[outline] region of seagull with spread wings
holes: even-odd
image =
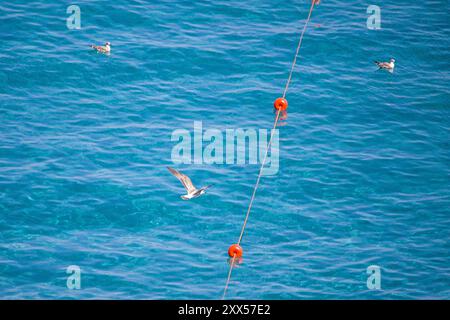
[[[170,167],[167,167],[170,172],[177,178],[178,178],[183,185],[187,191],[187,195],[183,195],[180,197],[184,200],[190,200],[190,199],[198,197],[204,194],[205,192],[211,185],[198,189],[192,184],[191,180],[188,176],[183,174],[176,170]]]

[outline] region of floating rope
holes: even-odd
[[[311,17],[314,6],[317,0],[312,0],[310,10],[303,29],[301,33],[294,57],[287,81],[284,89],[282,98],[276,100],[274,105],[277,111],[272,131],[259,172],[257,178],[250,201],[244,221],[237,244],[233,244],[230,248],[228,252],[231,258],[230,266],[222,298],[225,299],[231,277],[232,271],[235,265],[236,259],[242,256],[242,249],[240,246],[248,220],[259,185],[263,170],[272,141],[280,116],[281,111],[286,110],[287,106],[287,102],[285,99],[286,94],[290,84],[295,67],[306,29]]]
[[[292,76],[296,63],[299,52],[307,26],[311,17],[311,16],[316,0],[312,0],[312,1],[308,16],[301,34],[296,51],[294,58],[289,75],[288,80],[287,80],[283,94],[283,98],[285,98],[288,88],[292,78]]]
[[[246,215],[241,231],[237,245],[240,248],[239,246],[241,242],[245,229],[249,216],[253,203],[260,180],[265,162],[268,154],[275,131],[279,118],[280,112],[281,114],[281,109],[278,109],[275,119],[274,125],[271,134],[263,160],[262,164],[260,168],[256,183],[253,192],[247,211]],[[224,299],[227,291],[231,276],[232,270],[234,266],[237,254],[233,253],[227,280],[222,299]]]

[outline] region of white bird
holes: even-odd
[[[89,46],[98,52],[103,53],[110,53],[111,49],[110,45],[111,46],[110,42],[106,42],[104,46],[89,45]]]
[[[388,61],[390,62],[384,62],[374,61],[377,66],[381,69],[393,70],[395,66],[395,59],[392,58]]]
[[[178,178],[183,185],[187,191],[187,195],[183,195],[180,197],[184,200],[190,200],[190,199],[198,197],[205,193],[206,189],[207,189],[212,186],[210,185],[198,189],[192,184],[191,179],[187,176],[174,169],[170,167],[167,167],[170,172],[176,177]]]

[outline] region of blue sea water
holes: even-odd
[[[193,121],[202,121],[204,128],[271,129],[274,117],[272,101],[282,94],[299,35],[309,9],[309,1],[248,0],[184,1],[79,1],[20,0],[0,2],[0,299],[219,299],[228,273],[227,248],[238,238],[258,170],[258,165],[173,165],[171,158],[173,129],[193,129]],[[450,89],[450,38],[449,1],[355,1],[322,0],[313,13],[288,94],[289,114],[286,125],[280,128],[280,167],[277,175],[262,178],[242,243],[245,252],[243,263],[234,269],[227,297],[251,299],[450,299]],[[190,175],[194,183],[215,184],[206,195],[191,201],[181,201],[182,187],[166,169],[169,164]],[[81,267],[81,290],[68,290],[66,268],[72,264]],[[68,29],[66,8],[73,3],[81,8],[81,30]],[[368,290],[366,269],[373,264],[381,269],[381,290]],[[368,5],[381,7],[381,30],[367,29]],[[372,60],[385,60],[394,57],[397,65],[393,73],[378,71]],[[108,56],[93,52],[87,45],[112,42],[112,53]]]

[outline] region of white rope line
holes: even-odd
[[[248,219],[250,212],[256,193],[260,180],[262,173],[263,168],[265,164],[269,150],[276,128],[281,110],[278,110],[277,113],[274,124],[264,157],[259,172],[256,184],[255,185],[251,199],[244,222],[240,235],[238,242],[238,246],[242,239],[244,232]],[[235,262],[236,254],[234,254],[231,262],[226,283],[223,294],[222,299],[225,299],[226,294],[230,281],[232,272]]]
[[[226,283],[223,294],[222,299],[222,300],[225,299],[226,294],[229,284],[231,278],[231,274],[233,269],[236,257],[236,254],[234,254],[231,262],[230,266]]]
[[[247,211],[237,245],[241,243],[248,220],[253,204],[260,181],[264,167],[272,141],[279,120],[281,109],[278,109],[275,119],[274,124],[264,157],[260,167],[256,182],[253,191]],[[314,8],[315,0],[312,0],[312,2],[306,22],[302,31],[300,37],[292,65],[289,74],[283,94],[283,98],[285,98],[292,76],[296,63],[299,52],[307,26],[310,20],[313,9]],[[225,299],[227,290],[228,289],[231,278],[232,271],[234,267],[236,258],[236,254],[234,254],[231,262],[226,283],[223,294],[222,299]]]
[[[272,141],[276,129],[280,114],[281,110],[279,109],[277,112],[274,124],[264,157],[259,171],[256,183],[254,187],[252,196],[249,204],[244,222],[241,231],[238,242],[237,244],[240,245],[245,229],[249,216],[253,203],[260,181],[262,173],[267,157]]]

